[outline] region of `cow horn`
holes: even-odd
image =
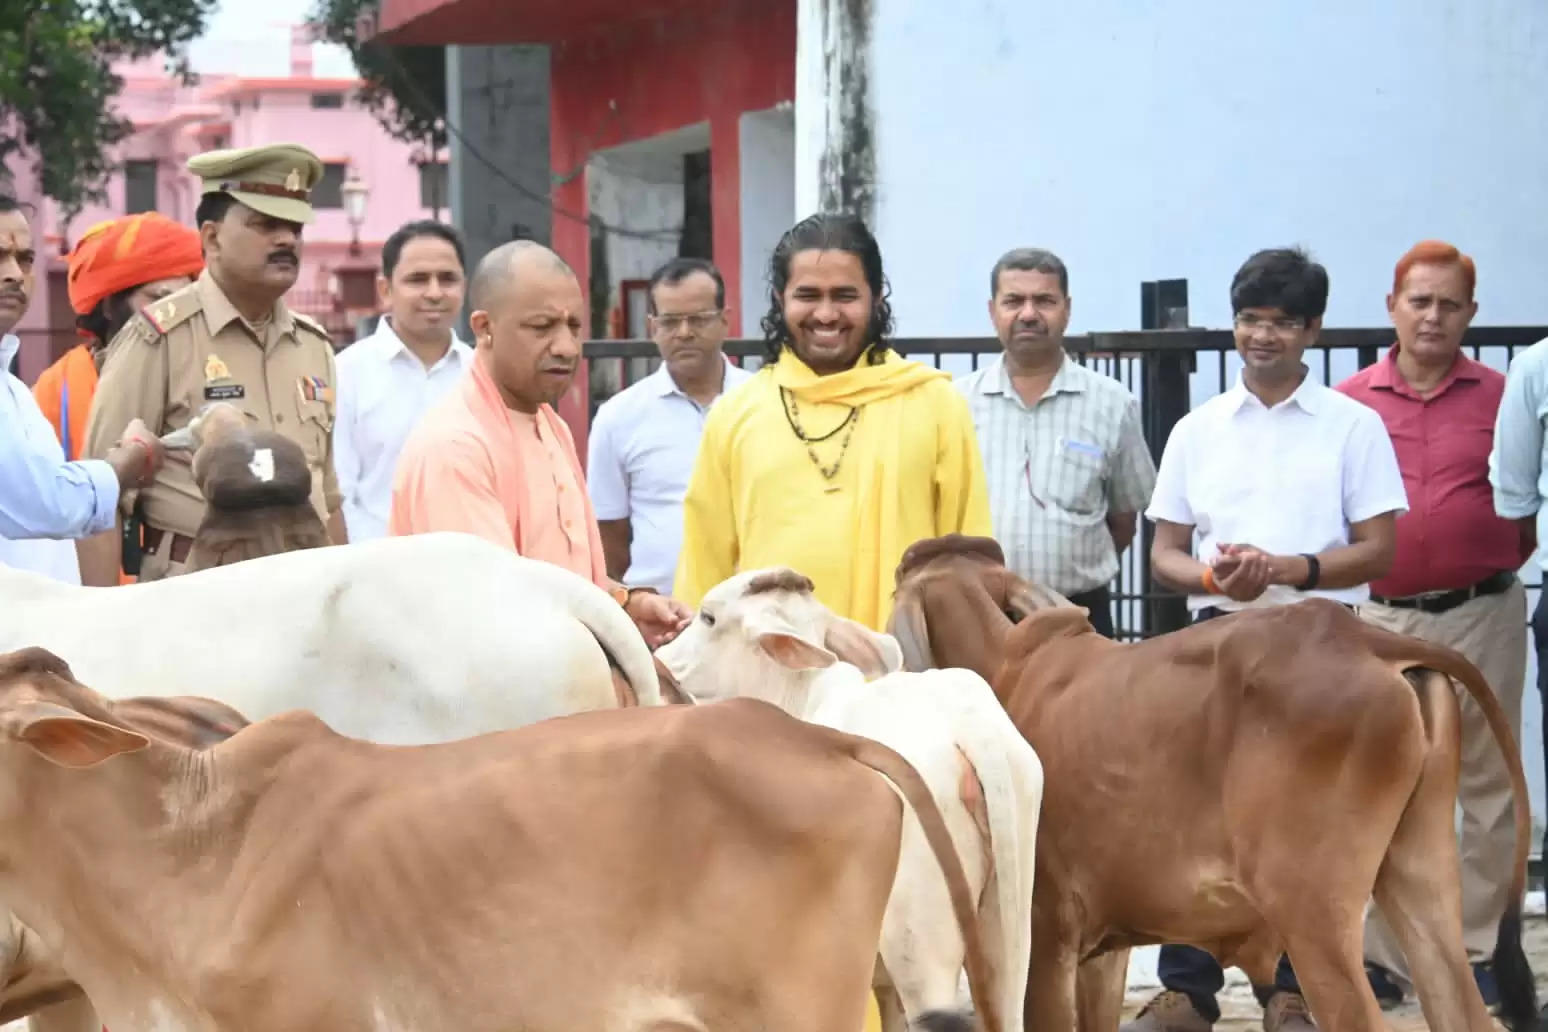
[[[926,619],[921,602],[916,594],[911,592],[898,597],[892,616],[889,620],[888,630],[898,642],[903,656],[903,670],[917,672],[935,668],[935,661],[931,647]]]

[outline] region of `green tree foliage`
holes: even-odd
[[[0,0],[0,178],[10,175],[9,160],[25,149],[35,155],[43,192],[58,203],[69,218],[88,202],[103,200],[106,181],[116,166],[112,149],[132,131],[131,123],[113,112],[113,102],[123,83],[112,71],[112,63],[121,58],[142,58],[159,52],[166,55],[170,70],[191,82],[185,47],[200,35],[219,0]]]
[[[391,136],[401,141],[420,144],[426,149],[427,159],[447,143],[444,113],[446,106],[445,48],[440,46],[390,46],[362,38],[362,23],[374,26],[378,0],[316,0],[309,19],[319,39],[344,46],[349,51],[363,83],[359,97]]]

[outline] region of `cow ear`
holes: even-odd
[[[839,659],[860,669],[868,680],[873,680],[902,669],[903,659],[900,645],[892,635],[876,633],[855,621],[836,617],[827,630],[824,643]]]
[[[90,718],[68,708],[47,702],[32,702],[18,708],[8,715],[7,723],[12,734],[47,759],[62,766],[80,768],[94,765],[119,754],[144,748],[149,742],[144,735]]]
[[[807,640],[792,631],[770,630],[757,635],[758,644],[770,658],[784,667],[794,670],[820,669],[833,665],[838,658],[825,648]]]

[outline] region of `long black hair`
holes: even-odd
[[[808,250],[832,250],[852,254],[859,260],[873,298],[867,329],[868,363],[877,365],[884,361],[895,328],[889,299],[890,288],[884,276],[881,253],[876,240],[861,218],[850,213],[823,213],[810,216],[786,231],[772,252],[769,271],[770,306],[761,323],[767,355],[771,362],[776,361],[784,347],[791,344],[791,335],[784,316],[783,293],[789,282],[791,260],[796,253]]]
[[[128,303],[130,297],[138,288],[132,287],[101,299],[89,312],[76,316],[76,326],[94,337],[93,349],[105,348],[135,313]]]

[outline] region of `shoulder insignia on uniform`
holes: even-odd
[[[319,322],[307,315],[292,311],[291,314],[297,327],[307,329],[331,344],[331,336],[326,328]]]
[[[140,309],[140,313],[158,333],[165,334],[175,327],[185,322],[202,308],[198,294],[190,288],[185,288]]]

